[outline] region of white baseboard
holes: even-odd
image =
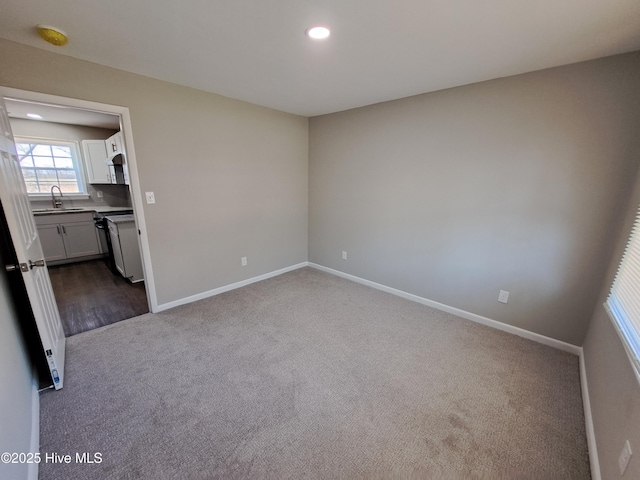
[[[586,371],[586,367],[584,359],[584,352],[581,352],[580,357],[580,374],[585,424],[592,480],[601,480],[601,476],[595,434],[589,395]]]
[[[453,307],[374,282],[349,274],[313,263],[309,262],[308,265],[313,268],[389,293],[466,319],[537,342],[578,356],[582,353],[582,348],[578,346],[542,335],[517,327]]]
[[[40,413],[39,394],[36,381],[34,381],[32,388],[32,407],[31,409],[32,413],[31,428],[30,451],[32,453],[40,452],[40,442],[39,438],[40,426]],[[38,480],[38,463],[31,463],[28,468],[27,475],[28,480]]]
[[[580,372],[583,404],[592,478],[596,480],[601,479],[587,383],[586,373],[582,347],[571,344],[469,312],[374,282],[311,262],[303,262],[281,269],[174,301],[159,305],[156,311],[158,312],[213,296],[308,266],[324,272],[344,278],[421,304],[509,333],[579,356],[580,362]],[[32,439],[38,449],[39,430],[32,432]],[[34,424],[39,425],[39,405],[36,391],[36,408],[38,413],[34,419]],[[31,471],[29,478],[37,480],[37,464],[34,478]]]
[[[481,324],[523,337],[542,344],[579,356],[581,388],[591,472],[593,480],[601,480],[599,461],[597,451],[596,441],[587,382],[586,369],[583,352],[583,348],[578,346],[519,328],[437,302],[349,274],[313,263],[309,262],[308,265],[313,268],[401,297]]]
[[[517,327],[453,307],[393,288],[311,262],[302,262],[297,264],[231,284],[173,301],[158,305],[154,313],[207,298],[292,271],[307,266],[401,297],[481,324],[529,339],[542,344],[579,356],[582,351],[581,347]]]
[[[287,267],[261,275],[211,290],[187,297],[182,298],[174,301],[165,303],[157,306],[153,313],[159,312],[182,305],[190,303],[207,298],[257,282],[271,278],[294,270],[308,266],[308,262],[303,262],[298,264]]]

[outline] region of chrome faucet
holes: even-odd
[[[54,184],[51,188],[52,204],[54,209],[61,208],[63,208],[62,197],[63,195],[59,186]],[[54,191],[55,188],[57,188],[59,192],[59,197],[57,200]]]

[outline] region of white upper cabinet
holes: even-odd
[[[85,163],[89,184],[107,184],[112,183],[108,166],[107,165],[107,154],[106,145],[104,140],[82,140],[82,145]]]
[[[106,140],[105,139],[105,144],[107,152],[107,157],[112,157],[118,154],[124,153],[123,144],[123,137],[121,132],[117,132],[117,133],[113,135]]]

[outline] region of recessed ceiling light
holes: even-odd
[[[42,119],[43,117],[38,114],[32,113],[27,113],[26,116],[33,119]]]
[[[314,26],[306,30],[306,35],[310,38],[317,40],[325,39],[330,36],[330,31],[328,27],[322,26]]]

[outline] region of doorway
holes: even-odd
[[[134,317],[149,312],[148,302],[144,282],[131,283],[118,273],[114,273],[108,268],[107,261],[102,259],[85,261],[70,264],[48,267],[55,298],[57,303],[65,335],[67,337]]]
[[[66,337],[151,311],[155,298],[149,267],[147,241],[140,198],[128,110],[118,107],[4,88],[1,92],[6,103],[17,144],[21,143],[26,165],[30,174],[39,168],[43,175],[30,177],[31,206],[40,235],[46,246],[47,234],[51,234],[54,244],[49,249],[48,270]],[[86,157],[87,151],[96,153],[96,146],[117,134],[121,135],[122,153],[119,162],[124,158],[127,170],[127,182],[109,183],[91,176],[99,162],[89,162]],[[67,163],[67,158],[57,159],[54,151],[48,159],[32,146],[46,144],[48,140],[74,143],[76,184],[73,192],[67,189],[69,183],[59,183],[62,189],[52,187],[53,195],[47,193],[54,170],[46,171],[44,167]],[[127,277],[123,268],[113,268],[113,241],[117,242],[118,251],[123,247],[117,233],[119,224],[122,230],[126,225],[137,234],[128,242],[129,256],[138,257],[139,273]],[[114,219],[115,235],[109,235],[108,228],[110,219]],[[56,173],[66,181],[70,170]],[[56,207],[56,201],[62,201],[62,205]]]

